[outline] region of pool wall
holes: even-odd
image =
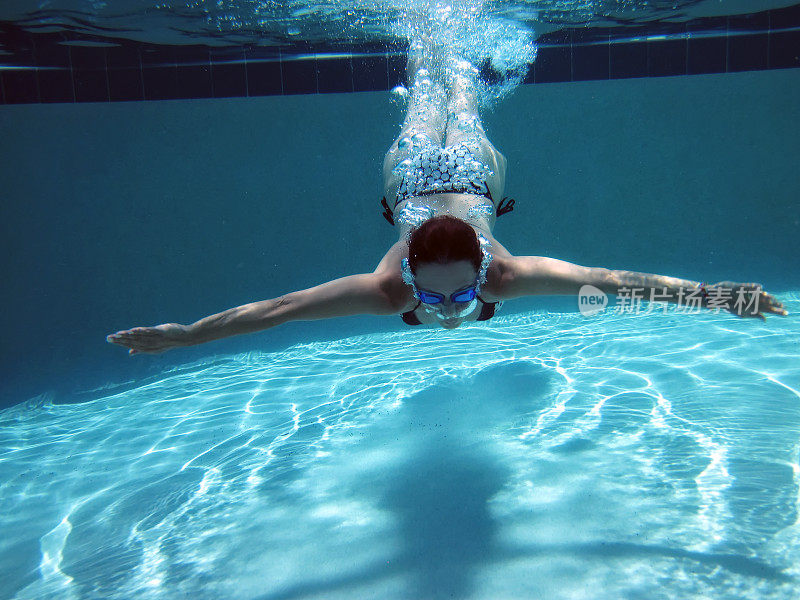
[[[105,334],[127,327],[173,321],[186,323],[232,306],[271,297],[353,272],[372,270],[395,235],[380,214],[380,162],[402,116],[385,91],[363,93],[143,102],[3,106],[0,110],[0,210],[4,310],[0,311],[0,405],[10,405],[49,391],[60,402],[86,398],[75,391],[137,379],[209,354],[280,348],[298,342],[401,327],[398,318],[341,319],[322,323],[290,324],[279,329],[158,356],[129,357],[104,341]],[[547,255],[587,265],[655,272],[704,280],[756,280],[776,291],[797,290],[800,277],[798,141],[800,78],[796,69],[742,73],[523,86],[485,118],[489,135],[510,160],[506,193],[517,199],[516,211],[499,219],[495,234],[513,253]],[[518,301],[502,310],[564,307],[564,303]]]

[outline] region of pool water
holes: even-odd
[[[46,396],[0,412],[0,557],[2,598],[194,598],[198,599],[379,598],[716,598],[796,598],[800,590],[800,530],[798,526],[800,427],[799,295],[779,294],[791,316],[762,323],[714,313],[581,314],[531,313],[504,316],[450,332],[428,329],[386,333],[294,346],[279,352],[238,354],[174,368],[146,381],[95,393],[94,401],[55,405]]]
[[[0,123],[0,232],[4,297],[0,354],[0,600],[193,600],[362,599],[795,599],[800,597],[800,283],[797,157],[798,80],[792,8],[731,17],[674,25],[680,19],[736,10],[730,1],[454,3],[407,0],[386,3],[134,2],[119,15],[119,3],[58,1],[35,13],[15,2],[0,19],[0,47],[8,41],[21,55],[0,69],[0,99]],[[128,356],[104,336],[132,326],[195,320],[230,307],[285,294],[352,273],[370,272],[398,235],[379,215],[381,159],[400,128],[407,87],[355,84],[403,67],[405,46],[383,46],[388,39],[426,46],[440,72],[458,53],[480,68],[488,136],[510,160],[506,193],[518,198],[514,214],[499,221],[494,235],[513,253],[705,281],[757,281],[784,302],[790,316],[753,322],[710,312],[579,315],[575,299],[526,299],[508,303],[495,319],[450,331],[405,327],[397,316],[300,323],[156,356]],[[545,27],[645,23],[628,37],[574,27],[537,45]],[[73,39],[89,33],[150,41],[140,46]],[[194,59],[177,67],[178,44],[189,43]],[[112,88],[127,81],[130,96]]]

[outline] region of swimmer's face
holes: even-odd
[[[421,291],[443,295],[445,299],[443,303],[431,305],[423,304],[426,310],[433,309],[440,325],[447,329],[453,329],[458,327],[472,310],[468,310],[473,302],[452,302],[451,295],[476,285],[477,273],[470,261],[456,261],[448,263],[423,263],[417,266],[415,278],[416,287]]]

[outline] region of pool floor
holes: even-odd
[[[682,315],[673,311],[640,315],[518,314],[452,331],[421,329],[296,346],[281,352],[228,356],[175,369],[155,379],[97,392],[95,401],[55,405],[45,397],[0,412],[0,598],[121,599],[465,598],[643,598],[796,598],[800,592],[800,530],[798,524],[800,425],[800,294],[779,295],[791,315],[756,323],[721,314]]]

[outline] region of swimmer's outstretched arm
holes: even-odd
[[[397,312],[398,308],[390,292],[394,279],[386,274],[377,272],[347,276],[309,289],[289,293],[277,298],[242,305],[204,318],[190,325],[168,323],[152,327],[140,327],[116,332],[106,337],[108,342],[128,348],[129,354],[150,353],[160,353],[173,348],[195,345],[231,336],[265,330],[290,321],[313,320],[363,314],[387,315]]]
[[[505,299],[533,295],[578,295],[580,288],[585,285],[591,285],[610,295],[625,296],[630,302],[655,301],[674,303],[690,308],[719,308],[741,317],[756,317],[764,320],[766,314],[784,315],[788,314],[781,303],[771,295],[763,291],[761,284],[753,283],[721,282],[710,285],[694,281],[654,274],[601,268],[585,267],[552,258],[531,256],[514,256],[503,259],[502,276],[499,297]]]

